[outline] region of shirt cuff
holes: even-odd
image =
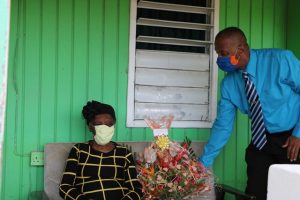
[[[300,138],[300,125],[297,124],[294,129],[292,135],[298,138]]]

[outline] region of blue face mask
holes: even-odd
[[[232,64],[230,58],[231,57],[218,57],[217,60],[217,64],[221,70],[225,71],[226,72],[232,72],[236,70],[236,68],[237,70],[236,65]]]
[[[237,60],[236,55],[233,56],[220,57],[220,55],[217,59],[217,64],[221,70],[222,70],[226,72],[232,72],[236,70],[237,70],[236,65],[237,65],[239,61],[239,57]]]

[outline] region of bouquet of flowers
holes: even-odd
[[[139,158],[137,161],[137,167],[139,174],[138,176],[142,185],[144,194],[146,199],[172,199],[176,200],[183,199],[187,199],[192,196],[201,194],[211,189],[211,177],[200,162],[197,161],[189,146],[191,142],[187,140],[180,145],[176,142],[168,140],[168,130],[170,127],[173,120],[173,116],[164,116],[158,121],[149,118],[144,120],[153,131],[154,135],[154,140],[149,146],[145,148],[144,152],[139,154]]]

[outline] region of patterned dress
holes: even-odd
[[[60,186],[60,196],[67,200],[128,200],[137,200],[142,198],[141,186],[137,178],[136,170],[134,160],[132,154],[127,148],[114,143],[115,148],[109,152],[106,153],[94,150],[89,143],[78,143],[73,146],[70,152]]]

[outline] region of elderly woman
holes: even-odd
[[[141,186],[137,178],[135,165],[132,154],[128,149],[113,142],[111,140],[114,134],[116,119],[114,109],[109,105],[94,101],[90,101],[84,106],[82,112],[90,131],[93,133],[94,139],[86,143],[79,143],[74,145],[70,152],[60,186],[60,196],[67,200],[118,200],[136,200],[142,198]]]

